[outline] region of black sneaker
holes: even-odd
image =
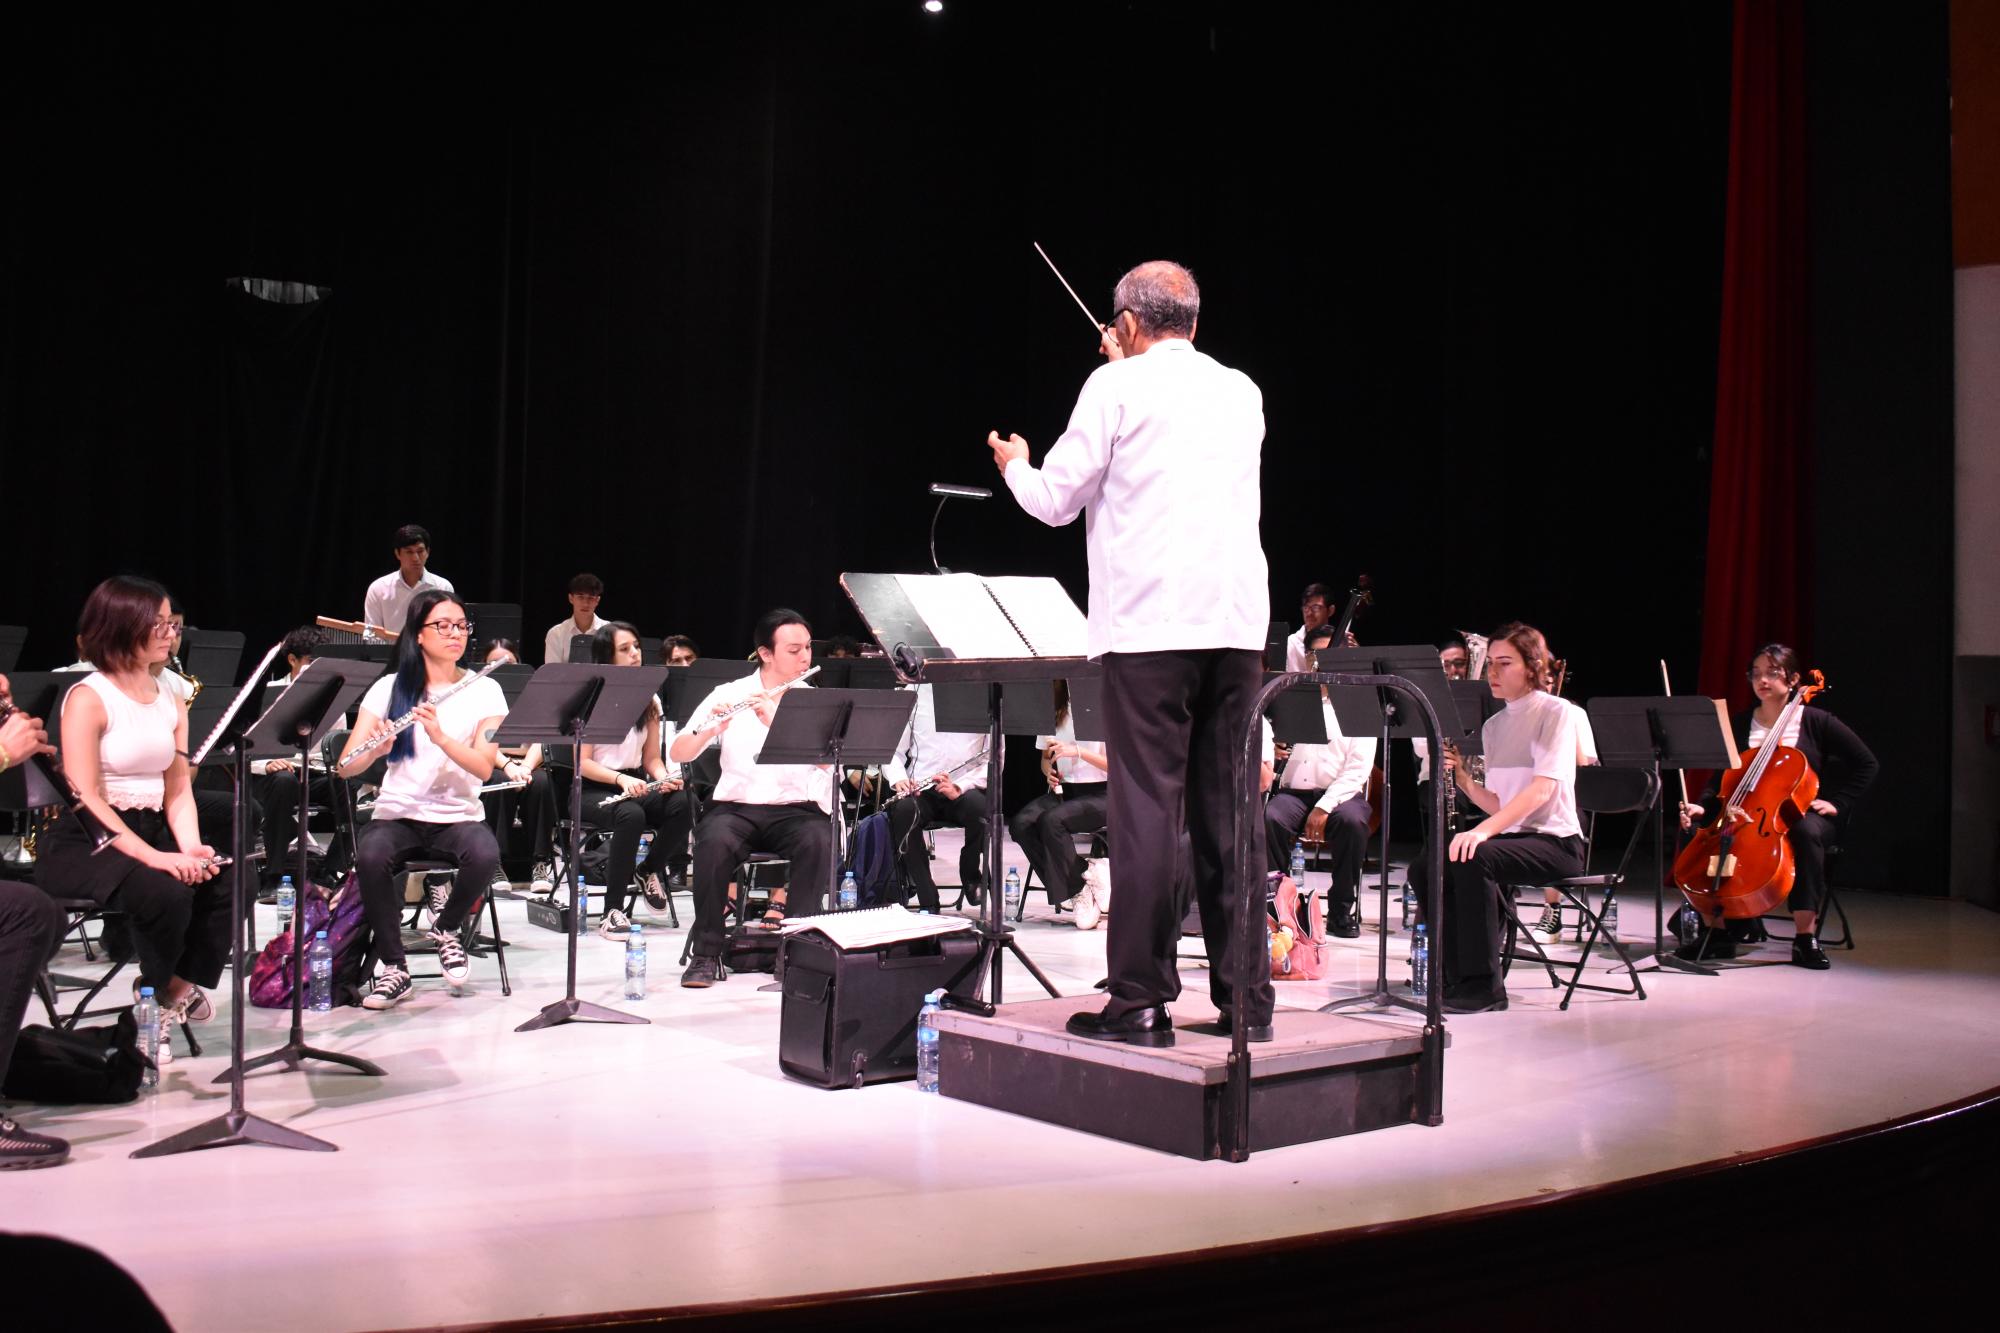
[[[720,958],[695,955],[682,975],[681,984],[683,988],[706,988],[722,981],[725,977]]]
[[[649,872],[640,877],[639,886],[645,901],[650,909],[655,912],[665,912],[669,906],[667,886],[661,875],[656,872]]]
[[[1812,970],[1829,970],[1831,965],[1828,957],[1820,946],[1814,934],[1799,933],[1794,939],[1790,961],[1792,965]]]
[[[407,997],[412,989],[411,979],[406,969],[391,965],[384,965],[373,986],[361,1003],[363,1008],[377,1011],[390,1009]]]
[[[67,1160],[70,1152],[70,1143],[60,1138],[32,1133],[10,1118],[0,1118],[0,1170],[25,1170],[57,1165]]]
[[[1541,918],[1529,929],[1542,943],[1557,943],[1560,939],[1562,928],[1562,913],[1559,905],[1545,903]]]
[[[1465,1014],[1505,1011],[1508,1007],[1508,999],[1504,991],[1496,992],[1485,987],[1469,987],[1465,988],[1447,988],[1442,1001],[1442,1007],[1446,1013]]]
[[[469,978],[469,961],[458,932],[434,930],[429,934],[436,946],[440,970],[451,989],[458,991]]]

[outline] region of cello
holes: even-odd
[[[1722,775],[1720,791],[1724,807],[1715,823],[1697,831],[1673,862],[1673,879],[1689,901],[1708,920],[1758,918],[1787,900],[1796,873],[1787,832],[1817,797],[1820,782],[1800,750],[1780,743],[1807,702],[1827,688],[1822,673],[1814,669],[1811,684],[1800,684],[1761,745],[1745,752],[1743,765]]]

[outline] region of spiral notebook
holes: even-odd
[[[971,920],[910,911],[898,903],[882,907],[855,911],[829,913],[787,919],[780,928],[783,934],[794,934],[808,930],[818,931],[843,950],[857,950],[972,930]]]
[[[1080,657],[1087,655],[1087,622],[1058,581],[1048,577],[986,577],[965,573],[946,575],[897,575],[903,593],[939,642],[960,658]]]

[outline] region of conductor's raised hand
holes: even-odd
[[[996,468],[1004,475],[1008,464],[1017,458],[1026,461],[1029,457],[1029,445],[1017,434],[1011,434],[1003,441],[996,431],[990,432],[987,443],[992,453]]]
[[[1123,359],[1125,355],[1116,324],[1102,325],[1099,352],[1111,361]]]

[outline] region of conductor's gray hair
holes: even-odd
[[[1193,275],[1180,265],[1167,261],[1150,261],[1131,270],[1120,279],[1114,291],[1114,311],[1130,311],[1137,321],[1141,333],[1148,338],[1193,336],[1200,303],[1199,290]]]

